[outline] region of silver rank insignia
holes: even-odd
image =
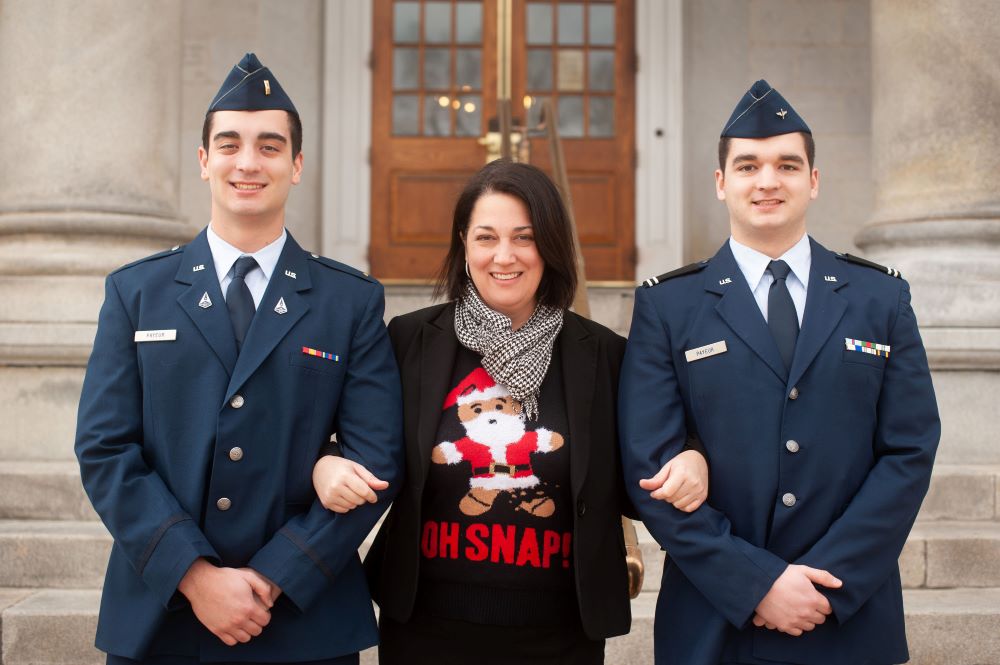
[[[282,296],[277,303],[274,309],[275,312],[280,315],[286,314],[288,310],[285,303],[285,302]]]
[[[296,273],[290,270],[285,270],[284,273],[287,277],[289,277],[293,279],[297,279],[297,277]]]
[[[212,307],[212,302],[207,291],[206,291],[201,298],[198,304],[199,307],[205,309]]]
[[[784,109],[780,109],[779,111],[774,114],[779,117],[783,120],[784,120],[788,112]]]

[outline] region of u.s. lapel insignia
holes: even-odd
[[[732,283],[732,279],[729,277],[727,277],[719,281],[719,285],[724,285]]]
[[[212,307],[212,302],[207,291],[206,291],[201,298],[198,304],[199,308],[206,309]]]
[[[296,273],[290,270],[285,270],[284,273],[287,277],[289,277],[293,279],[297,279],[297,277]]]
[[[282,296],[277,303],[274,309],[275,312],[280,315],[286,314],[288,310],[285,303],[285,302]]]
[[[837,282],[837,280],[836,276],[829,275],[827,275],[823,277],[826,282]]]
[[[201,264],[193,266],[192,271],[195,272],[203,271],[205,269],[205,265],[204,264]]]

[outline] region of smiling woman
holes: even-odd
[[[370,586],[381,611],[379,661],[384,664],[603,663],[604,639],[629,630],[628,581],[619,515],[631,512],[621,477],[616,422],[618,373],[626,341],[613,332],[568,310],[577,285],[569,220],[558,190],[541,169],[500,159],[481,168],[466,184],[455,205],[448,252],[436,288],[449,301],[395,318],[388,327],[402,378],[408,467],[400,494],[364,561]],[[344,514],[371,500],[386,486],[355,461],[331,451],[314,467],[314,486],[325,508]],[[670,501],[680,510],[694,510],[707,495],[707,468],[699,452],[686,451],[669,463],[681,489]]]

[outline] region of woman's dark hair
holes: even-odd
[[[543,171],[532,165],[497,159],[483,167],[467,183],[455,205],[448,253],[440,271],[435,289],[435,297],[445,296],[452,300],[461,299],[469,279],[465,271],[465,249],[464,240],[476,202],[484,195],[494,193],[507,194],[520,200],[527,208],[538,252],[544,262],[544,271],[536,295],[537,303],[568,310],[573,301],[577,285],[576,263],[569,218],[561,197],[555,185]]]

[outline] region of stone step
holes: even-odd
[[[58,589],[36,590],[0,589],[0,625],[4,665],[98,665],[104,662],[104,656],[93,647],[100,593],[96,590]],[[909,590],[903,593],[911,656],[910,665],[980,665],[1000,662],[1000,588],[983,589]],[[630,634],[609,640],[606,649],[606,665],[647,665],[653,662],[653,619],[656,598],[653,592],[645,592],[632,603],[633,624]],[[362,665],[375,665],[377,660],[375,648],[362,653]]]
[[[917,522],[900,556],[899,565],[904,588],[1000,587],[1000,521],[937,521],[933,522]],[[644,590],[655,591],[659,589],[664,554],[643,525],[639,524],[637,530],[645,567]]]
[[[0,582],[1,587],[40,587],[99,588],[102,584],[112,541],[101,522],[72,521],[0,520]]]
[[[75,461],[5,461],[0,464],[0,519],[93,520],[97,519],[83,490],[79,478],[79,468]],[[918,519],[922,521],[961,520],[1000,520],[1000,465],[938,465],[934,471],[928,493],[923,503]]]
[[[7,461],[0,464],[0,519],[83,520],[98,520],[84,491],[80,480],[79,467],[75,461]]]
[[[1000,587],[1000,522],[971,521],[967,522],[918,522],[912,532],[900,560],[901,572],[904,572],[904,585],[911,588]]]

